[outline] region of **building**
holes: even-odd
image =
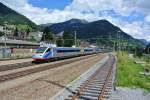
[[[55,38],[59,38],[63,37],[64,31],[61,32],[55,35],[57,37]]]
[[[35,42],[25,41],[21,40],[7,39],[6,37],[6,39],[3,37],[1,37],[0,40],[0,47],[5,47],[5,43],[7,47],[14,48],[36,48],[40,46],[40,44]]]
[[[3,32],[4,31],[4,27],[2,26],[0,26],[0,32]]]
[[[36,32],[30,32],[28,37],[27,35],[27,40],[35,39],[35,40],[39,42],[41,40],[43,33],[44,32],[38,32],[40,31]]]
[[[7,27],[3,26],[0,26],[0,32],[2,32],[6,33],[6,36],[9,37],[13,36],[12,32],[13,33],[14,26],[12,25],[7,25]]]
[[[82,47],[90,47],[90,43],[89,42],[81,41],[79,46]]]

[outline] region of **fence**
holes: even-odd
[[[11,49],[9,48],[0,48],[0,56],[1,60],[3,58],[10,58],[11,56]]]

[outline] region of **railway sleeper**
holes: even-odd
[[[84,96],[89,96],[98,97],[99,95],[99,93],[91,93],[87,92],[83,92],[79,95]]]
[[[110,97],[109,93],[107,96],[106,94],[104,95],[103,96],[104,99],[108,99]]]
[[[110,90],[108,90],[104,92],[104,94],[108,94],[111,95],[112,93],[112,91]]]
[[[107,83],[107,85],[108,87],[114,85],[111,83]]]
[[[85,87],[84,90],[88,90],[95,91],[100,91],[100,88],[93,88]]]
[[[97,100],[98,98],[99,97],[87,96],[89,95],[85,95],[83,96],[78,96],[80,97],[76,100]]]
[[[99,90],[95,91],[94,89],[94,91],[90,90],[84,90],[83,92],[95,93],[99,93],[101,91]]]
[[[108,88],[108,85],[105,89],[105,90],[109,90],[113,88],[113,86],[109,86]]]
[[[104,84],[104,82],[91,82],[89,83],[90,85],[95,84]]]
[[[97,80],[93,80],[89,82],[93,83],[95,82],[102,83],[106,80],[104,79],[99,79]]]
[[[86,87],[91,87],[100,88],[104,85],[99,84],[95,84],[91,85],[87,84],[89,85],[86,85]]]
[[[93,86],[94,87],[102,87],[104,85],[102,84],[89,84],[86,86],[91,87]]]

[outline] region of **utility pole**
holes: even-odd
[[[148,54],[150,53],[150,49],[149,51],[150,47],[148,47]]]
[[[136,48],[135,46],[135,56],[135,58],[137,54],[136,53],[137,53]]]
[[[74,43],[75,41],[75,48],[76,46],[76,41],[77,43],[76,38],[77,38],[76,35],[76,30],[74,34],[75,34],[74,40],[75,38]]]
[[[44,43],[45,41],[45,35],[47,34],[43,34],[44,36]]]
[[[5,40],[5,44],[4,42],[5,45],[5,49],[7,45],[6,44],[6,40],[7,28],[7,22],[4,22],[5,26],[5,35],[4,33]]]
[[[112,39],[111,37],[111,33],[109,33],[109,36],[110,44]],[[115,52],[115,48],[114,50],[115,46],[115,43],[113,41],[113,52]],[[112,47],[111,45],[109,46]]]
[[[109,38],[111,41],[111,33],[109,33]]]
[[[118,41],[119,49],[119,54],[120,52],[120,32],[122,31],[118,31],[118,39],[119,37]]]
[[[124,39],[122,35],[121,38],[121,49],[122,55],[123,57],[124,47],[124,40],[122,39]]]
[[[119,53],[118,54],[119,51],[119,40],[118,42],[119,38],[118,33],[117,31],[117,56]]]
[[[148,59],[147,61],[149,62],[149,57],[150,51],[150,47],[148,47],[148,57],[147,55]]]
[[[6,37],[7,31],[7,27],[5,25],[5,35],[4,33],[5,40],[5,44],[4,42],[5,45],[5,49],[6,47]]]
[[[117,56],[119,54],[120,50],[120,32],[122,31],[117,31]]]
[[[113,46],[113,50],[115,53],[115,40]]]

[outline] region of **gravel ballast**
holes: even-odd
[[[117,87],[116,91],[113,92],[115,93],[113,93],[111,98],[108,100],[150,100],[150,93],[146,93],[143,89],[133,89],[125,87]]]
[[[70,94],[71,96],[73,91],[74,92],[82,83],[83,83],[90,77],[101,67],[105,64],[109,57],[107,56],[105,57],[101,60],[99,61],[95,64],[89,69],[85,72],[70,83],[61,91],[51,98],[49,99],[52,100],[64,100],[68,98]]]
[[[69,64],[56,68],[49,70],[49,74],[47,74],[47,75],[30,82],[26,83],[23,84],[6,90],[0,91],[0,94],[1,100],[47,100],[54,95],[64,88],[66,85],[75,79],[87,70],[93,65],[97,62],[102,59],[104,55],[101,54],[93,57],[88,57],[90,58],[86,59]]]

